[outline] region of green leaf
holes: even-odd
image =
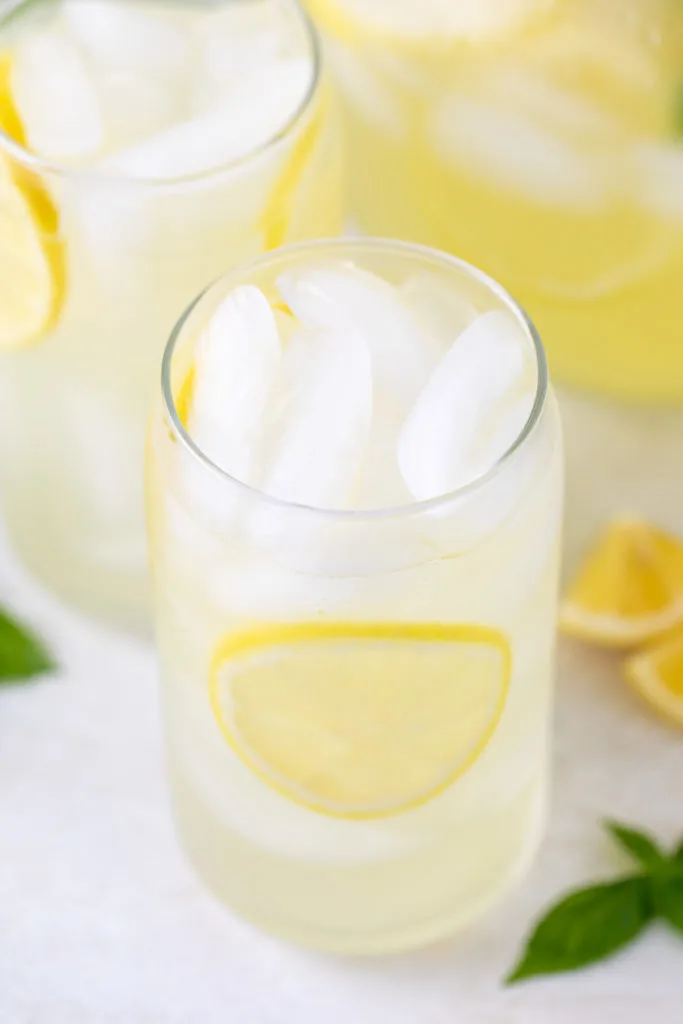
[[[657,915],[683,934],[683,873],[675,870],[653,876],[650,883],[654,908]]]
[[[533,976],[574,970],[607,958],[634,940],[653,917],[653,910],[647,882],[642,876],[635,876],[614,883],[599,885],[572,893],[550,910],[533,931],[521,960],[506,980],[510,984]]]
[[[681,840],[680,844],[675,850],[672,856],[672,860],[680,863],[683,867],[683,840]]]
[[[5,613],[0,610],[0,683],[22,681],[54,670],[56,666],[44,644],[25,627],[12,619]]]
[[[635,830],[608,819],[604,824],[615,840],[642,866],[649,869],[657,868],[664,862],[666,858],[654,839],[645,833]]]

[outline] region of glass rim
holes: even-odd
[[[333,239],[319,239],[288,245],[260,255],[236,267],[208,285],[188,306],[176,324],[165,347],[161,367],[161,393],[163,409],[168,418],[168,424],[178,442],[209,472],[260,502],[281,510],[312,514],[339,522],[372,521],[403,518],[434,512],[451,503],[473,495],[493,481],[512,458],[532,436],[546,407],[550,387],[546,354],[539,332],[524,309],[505,288],[483,271],[463,259],[428,246],[391,239],[347,236]],[[533,404],[526,422],[511,445],[483,474],[464,485],[430,499],[410,502],[402,505],[369,509],[331,509],[278,498],[233,476],[209,458],[196,442],[179,417],[172,385],[172,365],[177,346],[187,321],[201,301],[219,284],[244,283],[245,275],[267,264],[285,260],[294,253],[342,249],[354,246],[380,253],[419,256],[463,272],[493,293],[515,316],[532,344],[536,359],[537,385]]]
[[[290,136],[307,114],[320,90],[323,64],[320,38],[312,20],[299,0],[274,0],[278,5],[292,8],[304,31],[312,64],[311,80],[304,96],[287,121],[272,135],[240,157],[201,171],[168,178],[136,177],[124,172],[100,170],[90,167],[69,167],[31,152],[27,147],[13,139],[0,126],[0,156],[4,153],[28,170],[52,179],[98,184],[107,184],[157,192],[195,185],[211,181],[240,168],[246,167]],[[8,9],[0,12],[0,33],[9,20],[19,15],[21,8],[31,4],[31,0],[11,0]],[[217,6],[221,3],[246,3],[250,0],[200,0],[208,8]],[[169,0],[170,4],[193,6],[198,0]],[[79,2],[119,3],[121,0],[79,0]],[[137,6],[143,0],[133,0]]]

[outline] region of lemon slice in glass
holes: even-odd
[[[214,654],[210,677],[210,700],[223,736],[244,763],[267,784],[294,802],[325,815],[354,819],[369,819],[395,815],[426,802],[450,786],[471,767],[484,750],[498,725],[505,702],[511,671],[511,651],[505,635],[493,629],[476,625],[302,622],[289,624],[267,624],[224,637]]]
[[[65,276],[63,246],[58,237],[59,217],[51,198],[35,173],[19,165],[0,149],[0,263],[3,287],[0,302],[0,350],[23,347],[40,339],[54,324],[63,301]],[[11,58],[0,53],[0,131],[20,145],[25,145],[24,131],[11,94]]]

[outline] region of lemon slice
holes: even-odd
[[[683,630],[679,630],[649,647],[626,661],[625,670],[626,678],[641,696],[653,707],[671,721],[683,727]]]
[[[495,629],[474,625],[303,622],[290,624],[268,624],[225,637],[214,654],[210,679],[210,700],[224,738],[247,766],[268,785],[297,804],[329,816],[357,819],[388,817],[420,805],[453,784],[479,758],[496,729],[504,707],[511,671],[511,651],[506,637]]]
[[[324,88],[320,95],[317,109],[295,143],[285,163],[284,167],[271,192],[261,219],[261,229],[265,250],[270,251],[281,247],[287,238],[292,220],[295,199],[311,157],[318,143],[328,110],[329,100]]]
[[[34,173],[20,166],[0,151],[0,266],[2,270],[2,298],[0,302],[0,350],[22,347],[39,339],[53,326],[62,303],[65,277],[63,247],[57,237],[59,225],[58,214],[49,195]],[[0,55],[0,130],[21,145],[25,144],[24,131],[12,98],[10,86],[11,60],[8,55]]]
[[[590,554],[570,589],[561,611],[560,624],[564,632],[610,647],[629,647],[645,642],[670,629],[683,620],[683,544],[673,536],[638,520],[622,520],[611,525]]]

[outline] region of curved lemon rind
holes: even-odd
[[[648,654],[642,654],[629,659],[624,667],[624,675],[631,688],[654,710],[668,721],[683,727],[683,700],[678,699],[667,690],[662,684],[653,662],[652,655]]]
[[[468,772],[487,747],[497,728],[507,701],[512,667],[512,658],[509,643],[504,634],[492,628],[475,624],[426,624],[350,623],[336,622],[332,623],[294,623],[255,628],[224,638],[218,646],[211,661],[209,691],[210,703],[221,734],[241,762],[258,778],[272,790],[296,805],[324,816],[343,820],[364,821],[386,819],[419,808],[443,793]],[[236,739],[224,717],[219,694],[219,670],[228,658],[265,647],[264,637],[269,647],[278,643],[304,642],[308,640],[335,639],[421,640],[433,642],[458,642],[495,647],[503,657],[503,668],[498,697],[489,726],[468,758],[442,781],[425,793],[388,808],[358,809],[343,809],[308,799],[263,768]]]
[[[614,649],[629,648],[655,639],[683,622],[683,596],[662,611],[631,619],[610,614],[590,613],[585,608],[568,602],[560,609],[559,624],[560,631],[569,636]]]
[[[33,268],[42,279],[44,287],[44,300],[29,325],[21,324],[24,329],[0,338],[0,351],[11,351],[30,347],[38,343],[55,325],[60,314],[66,289],[66,269],[62,242],[57,236],[59,228],[59,214],[49,194],[36,174],[0,152],[0,178],[4,178],[6,187],[15,193],[8,198],[15,202],[21,221],[19,229],[32,234],[31,242],[35,245],[35,260]],[[25,132],[17,111],[12,100],[10,83],[12,59],[10,54],[0,52],[0,130],[21,146],[26,146]]]

